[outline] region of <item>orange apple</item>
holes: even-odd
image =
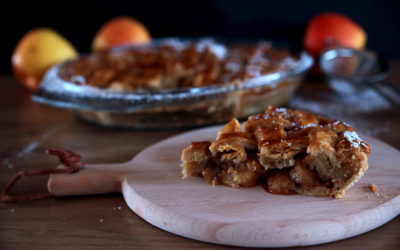
[[[47,28],[36,28],[25,34],[18,43],[13,53],[11,61],[14,74],[24,86],[33,91],[37,88],[41,80],[45,73],[50,67],[59,62],[73,58],[77,56],[77,51],[67,40],[54,30]]]
[[[128,17],[115,17],[109,21],[104,24],[96,34],[92,44],[92,50],[97,51],[104,49],[110,48],[114,46],[129,44],[142,43],[148,42],[151,38],[150,34],[144,25],[138,21],[132,18]]]
[[[325,12],[327,13],[322,13],[312,18],[309,22],[306,29],[304,40],[304,47],[312,56],[316,57],[325,49],[339,46],[360,49],[364,48],[367,38],[364,29],[351,19],[341,14],[333,12]]]

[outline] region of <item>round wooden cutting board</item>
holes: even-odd
[[[182,150],[193,141],[214,140],[220,126],[192,131],[167,139],[148,148],[137,155],[132,161],[122,164],[106,164],[86,165],[85,169],[75,174],[57,175],[50,178],[48,185],[50,192],[56,195],[88,194],[121,191],[129,207],[138,215],[150,223],[169,232],[193,239],[220,244],[253,247],[280,247],[299,246],[319,244],[343,239],[367,232],[387,222],[400,213],[400,152],[377,139],[362,136],[373,147],[369,162],[369,168],[364,177],[348,191],[345,197],[341,199],[320,198],[297,195],[275,195],[268,193],[260,186],[236,189],[224,186],[212,186],[197,177],[181,179],[180,157]],[[379,194],[374,194],[365,187],[370,184],[376,184],[379,190]]]

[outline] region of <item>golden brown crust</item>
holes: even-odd
[[[210,144],[208,148],[203,147],[201,151],[207,156],[208,161],[203,161],[205,168],[211,169],[207,173],[218,177],[218,181],[212,184],[222,183],[233,187],[254,185],[262,177],[266,179],[267,185],[271,192],[284,193],[294,192],[306,195],[341,198],[348,189],[362,177],[368,167],[368,157],[371,147],[360,139],[352,127],[342,122],[336,120],[330,121],[322,117],[318,117],[303,111],[294,111],[287,109],[271,107],[264,113],[252,116],[244,123],[244,133],[237,119],[233,120],[225,125],[219,132],[216,141]],[[239,178],[239,171],[243,175],[251,175],[253,178],[242,178],[240,182],[231,181]],[[192,144],[189,148],[185,149],[184,154],[194,151]],[[249,171],[249,165],[255,166],[256,171]],[[229,176],[221,174],[225,171]]]
[[[190,176],[195,176],[199,175],[201,176],[203,168],[209,164],[207,163],[211,160],[211,155],[208,149],[211,143],[208,140],[203,142],[192,142],[189,147],[185,149],[182,153],[181,159],[182,163],[182,172],[183,178]]]

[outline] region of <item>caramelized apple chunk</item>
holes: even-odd
[[[267,182],[268,192],[275,194],[291,194],[295,193],[295,183],[289,174],[285,171],[280,171],[282,172],[276,172],[272,174],[271,175],[271,176],[267,178]]]

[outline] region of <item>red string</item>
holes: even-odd
[[[53,196],[49,193],[28,194],[14,195],[8,195],[8,194],[12,188],[20,178],[24,176],[28,177],[31,176],[44,175],[55,174],[72,173],[76,172],[80,170],[84,167],[84,162],[80,161],[81,157],[80,155],[70,151],[62,149],[49,149],[45,151],[48,154],[57,156],[59,160],[66,168],[47,169],[35,170],[23,170],[18,172],[8,183],[2,191],[1,196],[1,200],[7,202],[35,200],[47,198]]]

